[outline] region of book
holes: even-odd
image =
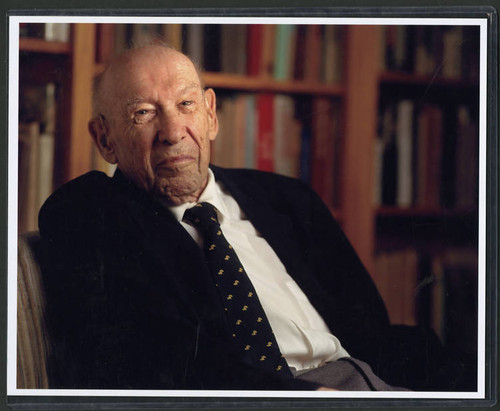
[[[408,207],[412,205],[413,201],[413,117],[414,103],[410,100],[401,100],[397,106],[397,125],[396,134],[397,156],[397,193],[396,204],[400,207]]]
[[[45,23],[44,32],[44,37],[46,41],[69,42],[70,30],[70,23]]]
[[[463,33],[461,25],[454,27],[450,27],[445,30],[443,34],[443,38],[442,73],[442,77],[459,80],[462,76],[462,51]]]
[[[327,25],[324,28],[323,57],[321,71],[321,77],[323,83],[332,84],[340,83],[343,76],[343,36],[342,38],[343,31],[341,26]]]
[[[225,24],[221,26],[221,71],[225,73],[231,73],[244,75],[247,71],[247,26],[243,24]]]
[[[43,131],[39,138],[38,170],[37,199],[37,210],[41,207],[47,198],[52,194],[53,188],[54,156],[56,125],[56,87],[54,83],[48,83],[45,87],[45,110],[43,120]]]
[[[19,176],[20,188],[20,193],[24,192],[20,197],[20,220],[24,220],[22,229],[31,230],[37,229],[37,212],[47,197],[51,194],[53,189],[54,155],[56,128],[56,86],[53,82],[42,85],[25,85],[19,89]]]
[[[199,24],[188,24],[184,26],[186,39],[185,44],[185,52],[193,61],[198,67],[203,68],[204,66],[204,29],[203,25]]]
[[[244,167],[249,168],[256,168],[256,138],[258,127],[258,114],[255,108],[256,106],[256,96],[253,94],[249,94],[245,100],[245,145],[244,150],[245,154],[244,159]]]
[[[392,162],[392,159],[386,153],[390,146],[394,141],[394,130],[393,106],[389,105],[379,111],[379,113],[377,137],[374,144],[374,160],[373,164],[374,168],[373,177],[373,203],[375,207],[389,203],[388,197],[394,198],[395,194],[395,184],[385,180],[391,176],[387,171],[384,172],[384,167],[391,170],[395,164],[389,166],[388,162]],[[395,182],[394,175],[392,176]],[[388,195],[389,190],[391,194]]]
[[[397,69],[396,58],[397,29],[397,26],[393,25],[389,25],[384,27],[384,37],[383,41],[384,45],[383,50],[386,53],[383,57],[384,64],[383,69],[389,71],[393,71]]]
[[[129,41],[128,34],[129,25],[123,24],[115,24],[114,27],[114,42],[113,40],[114,47],[114,54],[117,55],[123,53],[130,45]]]
[[[432,32],[428,26],[416,26],[415,53],[415,60],[414,73],[420,75],[430,75],[434,72],[436,64],[432,46],[433,42],[432,36]]]
[[[258,126],[258,133],[256,143],[256,157],[257,169],[265,171],[274,171],[274,94],[262,93],[257,96]]]
[[[182,51],[182,24],[163,24],[160,31],[163,38],[166,43],[177,50]]]
[[[302,123],[301,128],[301,139],[300,162],[300,170],[299,177],[304,183],[310,184],[311,180],[312,146],[312,129],[310,123]]]
[[[459,209],[478,210],[479,163],[479,152],[478,129],[477,124],[472,120],[470,111],[467,106],[462,105],[458,107],[456,116],[457,128],[457,139],[455,157],[455,207]]]
[[[291,80],[291,71],[290,66],[293,62],[294,38],[295,26],[286,24],[281,24],[277,26],[275,48],[275,54],[274,77],[277,80]]]
[[[259,61],[259,75],[268,78],[273,76],[274,70],[275,61],[276,45],[276,40],[277,26],[273,24],[263,24],[262,27],[262,34],[261,55]]]
[[[232,137],[234,140],[234,155],[232,165],[232,167],[241,168],[245,166],[246,133],[246,126],[247,104],[248,94],[237,94],[234,100],[234,116]]]
[[[295,46],[294,61],[292,66],[293,70],[293,74],[291,77],[296,80],[304,80],[305,76],[306,47],[306,38],[307,26],[303,25],[298,25],[296,28],[295,42]]]
[[[96,44],[96,63],[105,63],[113,56],[115,47],[115,30],[116,24],[107,23],[105,24],[96,24],[96,37],[100,40]]]
[[[397,250],[388,250],[381,252],[376,256],[375,263],[375,271],[373,275],[373,279],[386,306],[391,324],[401,324],[413,326],[417,324],[416,310],[418,275],[418,254],[414,249],[408,248]]]
[[[216,72],[220,71],[221,67],[221,43],[220,39],[221,35],[221,26],[218,24],[204,24],[203,27],[203,70],[211,72]]]
[[[398,152],[396,142],[396,104],[389,104],[384,110],[384,121],[383,142],[381,166],[381,177],[380,179],[382,204],[387,205],[395,205],[396,203],[397,186],[398,182],[397,177]]]
[[[315,160],[311,162],[311,186],[327,205],[332,204],[332,195],[334,183],[335,148],[336,130],[335,118],[331,101],[325,97],[318,97],[313,100],[312,113],[313,111],[312,130],[313,137],[311,144],[312,158]]]
[[[45,27],[45,23],[20,23],[20,35],[21,37],[44,38]]]
[[[37,203],[36,208],[38,211],[48,197],[52,194],[53,190],[54,155],[55,142],[55,138],[54,134],[44,133],[39,136],[39,156],[37,190]]]
[[[263,24],[248,24],[247,51],[248,54],[247,59],[247,74],[250,76],[258,76],[260,73],[261,62],[262,52],[262,46]]]
[[[322,26],[318,25],[308,25],[306,32],[306,42],[305,59],[304,80],[311,82],[319,82],[320,80],[321,63],[322,41]]]
[[[295,102],[291,96],[278,94],[274,100],[275,126],[274,138],[275,142],[274,147],[274,153],[275,173],[297,178],[299,177],[300,139],[300,124],[295,117]]]
[[[134,46],[138,47],[150,44],[156,40],[159,40],[159,29],[158,25],[154,24],[131,24],[132,29],[132,33],[131,42]]]
[[[18,130],[18,233],[35,230],[39,227],[37,223],[38,201],[37,187],[38,183],[38,177],[40,130],[40,124],[36,121],[28,123],[20,123]]]
[[[438,208],[441,204],[441,188],[442,184],[441,175],[442,169],[443,137],[443,111],[437,106],[429,104],[425,104],[420,110],[418,115],[417,170],[416,174],[417,182],[415,205],[428,208]]]
[[[225,96],[218,101],[220,105],[218,109],[219,129],[217,137],[212,143],[212,160],[213,164],[224,167],[232,167],[232,160],[234,156],[234,104],[234,96]]]

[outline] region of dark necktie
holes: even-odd
[[[291,375],[289,368],[280,351],[270,325],[253,286],[235,252],[222,233],[215,208],[212,204],[203,202],[185,211],[184,218],[199,229],[204,239],[204,250],[207,263],[222,301],[233,342],[242,353],[245,361],[263,368],[284,374]]]

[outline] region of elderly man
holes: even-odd
[[[402,386],[429,376],[426,362],[433,353],[420,351],[410,359],[394,337],[382,302],[370,278],[338,226],[318,197],[301,182],[273,174],[247,170],[226,170],[209,166],[210,141],[215,140],[218,129],[215,92],[209,89],[204,90],[195,66],[186,56],[161,44],[131,50],[111,62],[98,82],[95,101],[96,117],[89,122],[89,129],[103,158],[119,167],[113,179],[94,171],[66,184],[46,202],[39,215],[40,231],[46,248],[44,270],[57,365],[52,370],[53,387],[69,388],[208,389],[316,389],[393,390],[371,372],[370,366],[391,384]],[[428,344],[427,336],[419,342]]]

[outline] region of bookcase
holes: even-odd
[[[477,288],[478,51],[479,37],[476,28],[355,25],[351,26],[261,25],[152,25],[72,24],[67,42],[49,41],[28,36],[20,40],[20,94],[32,85],[55,84],[55,113],[52,189],[90,169],[111,170],[97,156],[86,127],[91,114],[91,93],[94,76],[101,71],[106,60],[127,46],[130,41],[141,44],[161,37],[174,47],[188,52],[195,62],[204,67],[203,82],[217,92],[221,131],[212,148],[213,162],[224,166],[246,166],[288,174],[305,180],[317,191],[336,217],[381,291],[393,323],[431,325],[448,346],[471,353],[475,351]],[[20,186],[26,186],[29,172],[21,171],[25,160],[20,165]],[[31,223],[22,222],[21,229],[36,229],[32,218]],[[20,200],[20,220],[28,203]]]

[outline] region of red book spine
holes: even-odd
[[[257,169],[265,171],[274,171],[274,135],[274,94],[260,94],[257,101],[258,119],[257,154]]]
[[[248,53],[247,62],[247,74],[251,76],[255,76],[259,75],[261,63],[262,50],[262,46],[263,26],[260,24],[252,24],[248,26],[247,49]]]

